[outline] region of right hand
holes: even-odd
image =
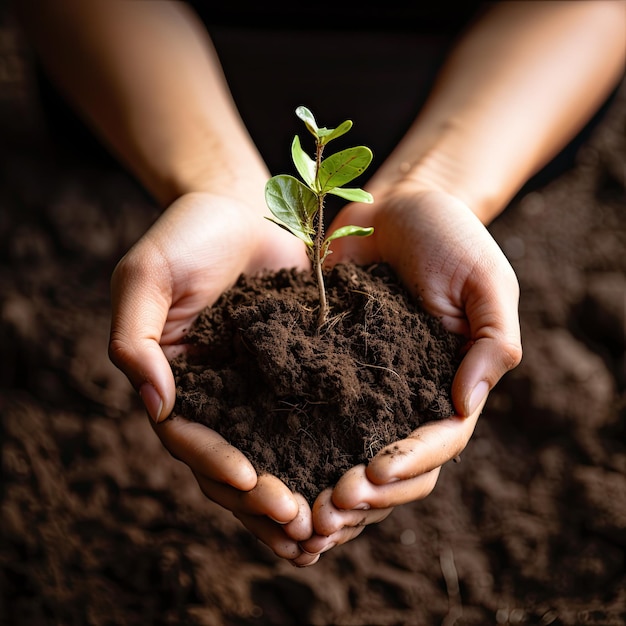
[[[183,337],[203,308],[214,303],[221,294],[234,283],[240,274],[284,267],[308,267],[308,261],[303,243],[264,219],[263,214],[246,203],[231,197],[202,192],[183,195],[175,201],[120,261],[112,276],[112,316],[109,352],[111,360],[123,372],[140,395],[152,420],[154,430],[170,453],[190,467],[205,495],[231,511],[256,535],[280,556],[300,565],[309,564],[317,559],[303,553],[297,543],[311,536],[311,511],[303,497],[293,494],[277,477],[257,475],[249,460],[238,450],[227,444],[218,433],[200,424],[190,422],[181,417],[167,419],[175,404],[175,381],[168,361],[184,349]]]
[[[316,554],[351,540],[359,534],[364,526],[384,520],[394,507],[427,497],[434,489],[441,466],[459,455],[470,440],[489,392],[504,374],[521,361],[521,344],[518,313],[519,286],[513,270],[502,252],[485,227],[463,202],[449,194],[408,181],[374,193],[375,203],[367,205],[349,204],[340,212],[330,230],[350,223],[374,226],[374,234],[367,238],[336,239],[332,262],[351,261],[362,264],[385,261],[392,265],[404,283],[426,310],[439,319],[450,332],[466,336],[468,348],[456,373],[451,391],[455,414],[422,425],[406,437],[384,448],[366,465],[358,465],[348,470],[333,488],[322,492],[313,506],[314,536],[301,544],[308,554]]]

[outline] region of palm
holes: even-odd
[[[405,284],[422,303],[430,313],[437,316],[453,332],[468,333],[469,304],[471,300],[478,298],[483,290],[480,275],[485,272],[481,266],[488,254],[508,266],[499,250],[477,218],[460,201],[441,194],[416,194],[397,198],[378,208],[374,206],[367,216],[357,217],[348,215],[354,208],[346,207],[347,215],[339,215],[337,222],[371,219],[376,233],[368,240],[337,240],[333,262],[351,259],[361,263],[385,260],[393,266]]]
[[[231,199],[207,194],[181,197],[144,236],[135,253],[151,260],[154,296],[161,304],[162,310],[167,310],[160,342],[167,351],[179,343],[201,310],[216,301],[222,292],[233,284],[241,273],[295,266],[301,267],[308,262],[303,245],[297,240],[272,224],[246,206]]]

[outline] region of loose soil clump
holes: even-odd
[[[446,331],[438,319],[425,312],[405,291],[390,267],[382,263],[365,268],[353,264],[339,264],[325,273],[331,318],[318,332],[316,328],[317,289],[312,273],[286,270],[254,276],[244,276],[212,307],[205,309],[186,338],[188,351],[172,364],[178,388],[175,414],[210,426],[247,455],[259,471],[273,473],[312,502],[320,491],[334,484],[348,468],[367,461],[388,444],[405,437],[421,423],[454,415],[450,387],[461,357],[462,338]]]

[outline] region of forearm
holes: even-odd
[[[497,216],[520,187],[567,143],[592,115],[615,86],[623,72],[626,31],[626,4],[619,0],[612,2],[529,2],[497,3],[467,34],[452,53],[427,104],[402,142],[372,180],[370,190],[385,189],[402,181],[441,189],[461,198],[485,224]]]
[[[213,48],[201,25],[185,4],[176,2],[128,2],[121,0],[21,0],[17,4],[23,22],[51,77],[99,136],[155,197],[164,205],[183,193],[210,189],[218,192],[257,195],[262,203],[262,181],[267,178],[267,172],[240,119],[232,101]]]

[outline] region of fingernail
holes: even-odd
[[[163,407],[163,401],[156,389],[151,384],[146,382],[139,388],[139,394],[146,409],[150,417],[155,423],[159,423]]]
[[[489,391],[489,384],[485,381],[480,381],[475,387],[472,392],[470,396],[469,402],[469,406],[467,412],[467,416],[471,415],[477,410],[480,405],[485,399]]]

